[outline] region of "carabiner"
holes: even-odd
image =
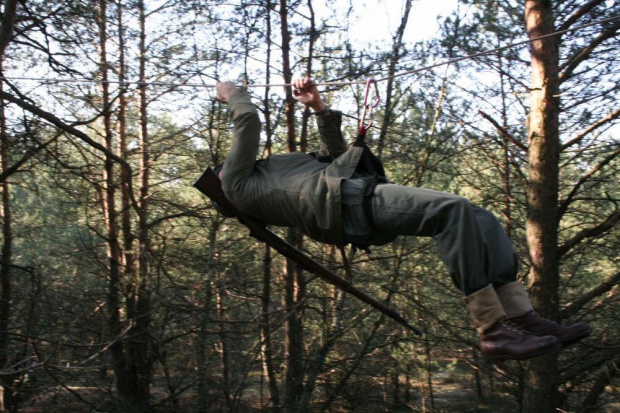
[[[376,80],[371,78],[367,80],[365,89],[364,102],[364,109],[360,121],[358,134],[363,136],[372,125],[373,121],[372,116],[372,110],[378,106],[380,102],[380,97]],[[373,85],[374,83],[375,99],[374,103],[370,104],[369,102],[371,85]],[[366,117],[368,117],[370,121],[366,122]]]
[[[371,78],[367,80],[365,91],[364,105],[367,106],[371,106],[369,107],[374,108],[378,106],[380,102],[380,98],[377,84],[376,80]],[[370,96],[370,88],[371,84],[374,84],[375,94],[376,99],[374,103],[375,104],[369,105],[368,101]]]

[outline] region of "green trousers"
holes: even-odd
[[[371,199],[372,223],[364,210],[363,192],[365,184],[360,179],[343,180],[342,189],[343,219],[345,238],[348,242],[360,244],[373,244],[373,237],[387,234],[409,236],[432,237],[437,247],[439,255],[445,264],[454,283],[466,296],[489,284],[502,285],[516,280],[519,264],[514,248],[496,217],[490,212],[471,204],[467,199],[460,196],[433,190],[389,184],[381,184],[377,186]]]

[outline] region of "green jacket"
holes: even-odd
[[[341,133],[341,112],[330,110],[327,115],[317,118],[321,139],[320,150],[311,154],[299,152],[272,155],[265,159],[257,161],[261,124],[255,107],[246,92],[238,91],[229,98],[229,109],[234,123],[232,145],[222,171],[223,189],[228,199],[246,214],[257,218],[270,225],[292,227],[297,228],[316,241],[338,245],[346,244],[343,232],[341,198],[341,181],[353,176],[362,153],[362,147],[348,147]]]

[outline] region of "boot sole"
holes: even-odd
[[[483,360],[489,364],[493,364],[500,363],[506,360],[516,360],[520,361],[541,356],[555,350],[559,350],[563,348],[562,344],[559,342],[552,346],[541,349],[536,352],[523,355],[508,355],[504,354],[490,355],[483,355]]]

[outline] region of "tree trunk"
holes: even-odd
[[[12,260],[12,223],[10,203],[9,183],[8,179],[0,182],[1,199],[0,216],[2,223],[3,242],[0,259],[0,285],[1,289],[0,296],[0,369],[9,364],[9,346],[8,333],[11,318],[12,282],[11,266]],[[0,174],[8,168],[8,156],[9,140],[7,132],[5,113],[5,101],[0,98]],[[0,377],[0,411],[11,410],[14,406],[12,394],[12,375],[3,373]],[[0,75],[2,72],[2,59],[0,55]],[[0,82],[0,92],[4,86]]]
[[[130,182],[132,177],[126,168],[121,168],[121,177],[120,186],[121,190],[122,230],[123,237],[122,260],[125,275],[130,279],[135,270],[134,241],[134,237],[132,231],[132,213],[130,193]],[[128,104],[126,90],[123,89],[120,93],[118,99],[118,156],[126,161],[129,158],[127,130],[127,120],[126,113]],[[118,73],[119,83],[124,89],[126,80],[125,45],[125,29],[123,17],[123,5],[119,3],[117,7],[118,40],[119,54],[119,62]]]
[[[9,342],[7,335],[11,318],[11,305],[12,293],[11,286],[12,240],[12,223],[8,180],[3,180],[0,184],[1,199],[0,212],[0,217],[2,224],[3,241],[0,260],[0,369],[7,365],[9,357]],[[4,1],[4,9],[0,17],[0,76],[4,75],[3,67],[4,53],[12,38],[16,18],[17,0]],[[4,173],[8,167],[8,154],[9,142],[5,114],[5,100],[0,98],[0,174]],[[0,411],[10,410],[14,406],[11,387],[12,375],[0,375]],[[0,82],[0,92],[3,92],[3,82]]]
[[[308,30],[309,34],[306,64],[306,76],[312,76],[313,70],[314,52],[316,40],[320,34],[316,27],[316,22],[314,10],[312,4],[312,0],[307,0],[308,8],[308,17],[310,25]],[[309,129],[308,126],[311,114],[310,108],[306,106],[303,111],[300,138],[300,149],[303,153],[307,151],[308,139],[308,133]]]
[[[217,318],[219,322],[219,330],[218,334],[220,339],[220,358],[222,369],[222,378],[221,387],[225,402],[226,407],[228,411],[233,411],[233,404],[231,387],[230,354],[227,334],[226,330],[225,313],[225,305],[224,303],[225,293],[221,288],[216,291],[216,304]]]
[[[139,75],[140,85],[138,90],[139,116],[139,143],[140,163],[140,197],[138,209],[138,237],[137,270],[131,283],[127,306],[128,321],[132,323],[131,338],[128,342],[127,348],[127,359],[131,381],[130,387],[124,390],[124,394],[130,401],[135,411],[146,412],[151,411],[150,400],[150,385],[152,373],[152,361],[150,349],[149,330],[151,317],[150,312],[150,292],[149,279],[150,275],[149,256],[150,249],[148,227],[150,164],[147,106],[146,73],[146,16],[144,0],[140,0],[137,4],[139,11]]]
[[[267,379],[270,395],[271,404],[277,409],[280,404],[280,398],[277,384],[276,371],[273,360],[273,347],[271,337],[270,313],[271,299],[271,253],[269,245],[265,245],[265,251],[263,257],[263,270],[261,302],[260,332],[261,342],[261,354],[263,369],[263,376]]]
[[[435,411],[435,401],[433,384],[432,377],[433,379],[432,364],[431,344],[427,336],[425,336],[424,345],[426,360],[426,374],[430,404],[431,411]]]
[[[267,381],[270,395],[269,400],[275,411],[279,410],[280,400],[276,371],[273,359],[273,346],[271,336],[271,327],[270,315],[271,299],[272,261],[271,250],[269,246],[265,244],[263,256],[263,269],[261,303],[260,330],[261,355],[263,375]],[[266,138],[264,153],[265,157],[271,155],[271,138],[273,131],[270,106],[270,88],[266,87],[264,93],[264,97],[263,101],[265,122],[264,123]],[[271,79],[271,42],[268,42],[267,47],[266,60],[264,68],[266,85],[270,83]],[[266,10],[267,38],[271,38],[272,34],[271,17],[271,11],[273,8],[273,4],[271,0],[267,0],[266,5]]]
[[[504,139],[502,143],[503,156],[502,173],[502,185],[504,194],[503,199],[504,203],[502,208],[502,212],[504,219],[504,230],[509,238],[512,233],[512,193],[511,170],[511,147],[509,139]],[[501,111],[502,127],[507,130],[507,106],[506,75],[503,68],[504,62],[504,57],[498,52],[498,61],[500,78],[501,102]]]
[[[282,48],[282,73],[285,84],[290,84],[292,80],[292,72],[290,60],[290,49],[291,35],[288,26],[288,17],[287,19],[288,6],[286,0],[280,0],[280,16],[281,26]],[[289,86],[285,88],[285,113],[287,129],[287,141],[289,152],[297,151],[295,123],[295,114],[294,110],[295,100],[292,93],[292,88]]]
[[[285,350],[286,362],[284,407],[288,411],[293,411],[298,407],[303,391],[303,355],[304,351],[303,338],[302,310],[300,303],[303,292],[303,287],[301,281],[301,270],[297,269],[294,262],[287,258],[284,270],[284,306],[287,313],[285,329]],[[284,82],[289,85],[292,80],[292,73],[289,54],[291,37],[289,30],[287,17],[288,7],[286,0],[280,0],[280,17],[281,25],[283,72]],[[287,142],[289,152],[297,151],[294,107],[295,101],[292,94],[292,87],[285,87],[285,113],[287,129]],[[287,230],[286,240],[297,247],[301,246],[302,239],[297,230],[292,228]]]
[[[210,410],[210,405],[208,397],[210,389],[209,384],[210,370],[208,366],[209,354],[212,350],[209,344],[209,321],[216,318],[212,313],[212,300],[213,294],[212,283],[215,276],[216,268],[217,251],[216,247],[217,239],[217,234],[219,230],[219,223],[216,217],[211,223],[208,238],[209,247],[206,255],[205,253],[206,271],[203,288],[204,295],[201,304],[204,309],[198,313],[198,326],[196,350],[197,352],[197,386],[198,392],[197,397],[198,413],[208,413]]]
[[[107,248],[110,276],[111,279],[118,279],[120,272],[120,246],[118,238],[118,226],[117,213],[115,204],[116,188],[114,169],[114,162],[110,157],[106,155],[103,177],[105,184],[102,194],[104,218],[108,234],[107,239]],[[104,143],[106,148],[110,153],[114,153],[112,122],[112,115],[110,109],[110,98],[108,78],[108,72],[107,51],[106,47],[107,39],[107,21],[106,17],[107,5],[107,0],[100,0],[99,35],[100,75],[102,81],[100,85],[102,94]]]
[[[381,127],[376,152],[378,157],[381,158],[383,151],[388,130],[394,117],[392,100],[394,92],[394,78],[401,55],[401,50],[403,47],[403,38],[412,6],[412,0],[406,0],[403,14],[400,25],[393,39],[392,49],[387,76],[387,81],[385,101],[385,113],[381,123]]]
[[[6,49],[10,43],[13,37],[14,26],[16,21],[16,13],[18,1],[16,0],[8,0],[3,2],[3,11],[0,17],[0,59],[2,59],[4,55]]]
[[[329,354],[342,336],[342,323],[343,311],[347,296],[343,291],[336,287],[325,285],[326,296],[331,295],[331,300],[325,300],[325,304],[323,321],[324,325],[321,329],[322,343],[320,347],[309,356],[305,368],[306,380],[300,404],[300,412],[306,412],[310,411],[310,402],[318,380],[320,376],[325,370],[325,364]],[[328,262],[336,262],[335,251],[335,246],[324,247],[329,250],[329,257],[325,260]]]
[[[301,272],[292,260],[287,259],[284,271],[284,306],[287,314],[285,328],[285,352],[286,362],[284,407],[286,411],[295,411],[299,406],[303,391],[304,368],[303,364],[304,354],[303,326],[302,319],[303,312],[301,303],[303,295],[303,286],[301,280]],[[301,244],[299,231],[293,229],[289,229],[287,233],[287,241],[296,246]]]
[[[104,218],[107,234],[108,276],[108,305],[110,314],[108,319],[109,339],[113,343],[110,349],[113,359],[117,390],[121,393],[128,386],[126,355],[122,339],[121,304],[120,298],[122,289],[121,285],[120,248],[118,237],[118,227],[115,200],[116,192],[114,178],[114,161],[106,154],[103,176],[105,185],[101,190],[101,196]],[[109,152],[114,152],[111,113],[109,109],[110,98],[108,78],[107,45],[107,0],[100,0],[98,13],[99,39],[99,56],[100,76],[102,81],[100,85],[102,98],[103,116],[104,145]]]
[[[531,45],[531,64],[532,78],[528,132],[529,142],[529,166],[530,178],[527,196],[528,210],[526,229],[531,265],[529,276],[530,295],[533,306],[545,316],[553,319],[557,318],[558,308],[559,264],[557,251],[558,239],[558,207],[559,151],[559,132],[558,128],[559,106],[558,53],[557,38],[549,37],[544,39],[533,41]],[[552,354],[537,359],[528,366],[523,412],[545,412],[554,411],[559,399],[557,384],[557,355]],[[525,10],[527,31],[530,39],[554,32],[554,20],[551,2],[547,0],[527,0]]]

